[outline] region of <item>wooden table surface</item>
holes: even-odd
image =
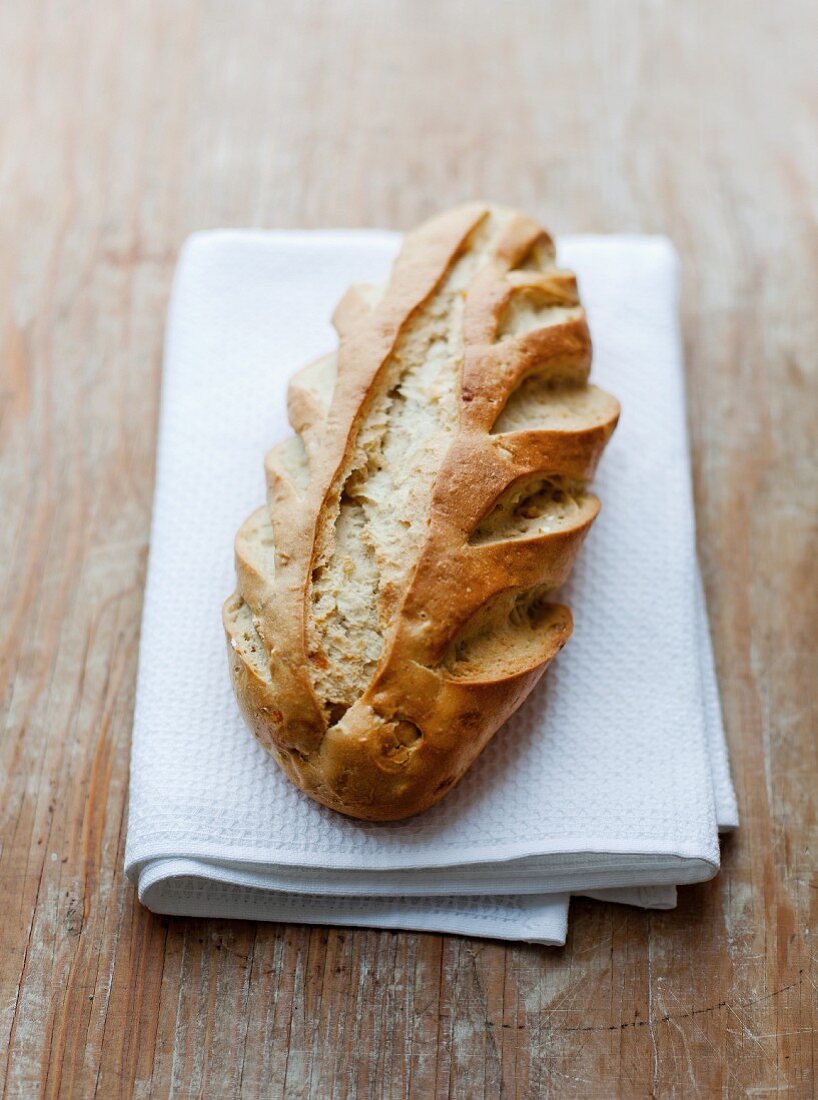
[[[8,1097],[52,1096],[587,1097],[812,1095],[815,1081],[818,881],[816,690],[816,348],[818,344],[818,5],[807,3],[515,0],[505,3],[128,0],[112,3],[6,0],[0,6],[0,522],[2,695],[0,757],[0,1080]],[[209,226],[409,226],[440,208],[476,195],[521,206],[558,232],[665,232],[675,240],[684,260],[683,319],[699,539],[742,828],[723,848],[723,871],[712,883],[682,890],[676,911],[661,913],[576,901],[564,950],[428,935],[156,917],[141,907],[122,871],[134,685],[150,516],[164,312],[176,256],[186,233]]]

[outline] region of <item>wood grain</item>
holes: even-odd
[[[0,1076],[6,1096],[547,1097],[814,1095],[818,878],[816,691],[816,348],[818,344],[818,8],[812,3],[575,0],[468,3],[127,0],[110,3],[9,0],[0,6],[0,501],[0,658],[2,665],[0,768]],[[176,253],[187,232],[209,226],[411,225],[439,208],[476,195],[524,207],[557,231],[651,231],[671,234],[684,257],[683,319],[700,546],[742,823],[715,882],[682,891],[677,911],[655,914],[590,902],[576,902],[564,951],[447,937],[155,917],[140,907],[122,873],[129,740],[150,509],[164,312]]]

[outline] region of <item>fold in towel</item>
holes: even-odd
[[[563,943],[571,892],[660,908],[674,905],[676,885],[710,878],[719,867],[718,829],[737,825],[696,554],[677,311],[677,259],[664,238],[578,237],[560,241],[559,262],[576,270],[594,341],[593,381],[617,395],[623,406],[622,420],[603,458],[594,488],[604,503],[562,596],[574,611],[575,633],[523,707],[499,732],[464,780],[437,807],[402,823],[355,822],[314,803],[289,783],[244,727],[230,685],[219,607],[234,586],[232,539],[242,520],[264,500],[263,455],[286,432],[285,393],[290,373],[336,344],[328,318],[348,283],[382,280],[399,244],[396,235],[374,232],[214,232],[191,237],[180,259],[168,321],[151,548],[144,608],[133,737],[126,867],[145,904],[157,912],[445,931],[549,943]]]

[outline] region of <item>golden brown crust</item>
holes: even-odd
[[[233,683],[248,725],[294,783],[316,800],[353,817],[376,820],[402,819],[433,804],[458,781],[500,725],[520,705],[571,632],[570,612],[543,597],[563,583],[599,506],[584,490],[619,414],[615,400],[587,386],[592,346],[572,275],[554,268],[552,242],[534,221],[473,203],[435,219],[407,237],[386,290],[375,306],[355,287],[342,299],[333,318],[341,340],[338,352],[294,377],[287,408],[297,436],[268,454],[268,506],[249,517],[236,539],[238,590],[223,607]],[[342,705],[328,698],[321,672],[338,659],[327,636],[316,627],[316,580],[338,549],[337,517],[360,456],[363,425],[377,416],[389,375],[395,402],[409,333],[443,299],[441,290],[455,271],[468,278],[456,345],[456,420],[429,489],[423,538],[399,549],[399,571],[375,577],[380,614],[371,624],[379,650],[360,692]],[[493,430],[513,392],[544,377],[547,426],[507,432]],[[556,517],[551,528],[539,519],[545,499]],[[512,512],[520,530],[503,526]]]

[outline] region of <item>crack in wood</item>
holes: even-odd
[[[655,1026],[660,1023],[676,1022],[681,1020],[712,1013],[724,1008],[729,1010],[750,1008],[755,1005],[774,998],[801,985],[803,970],[799,970],[799,980],[784,986],[773,992],[745,1002],[731,1002],[724,1000],[707,1007],[680,1013],[667,1013],[657,1017],[625,1022],[619,1024],[575,1027],[549,1027],[549,1031],[564,1033],[608,1032]],[[513,1025],[502,1024],[504,1028]]]

